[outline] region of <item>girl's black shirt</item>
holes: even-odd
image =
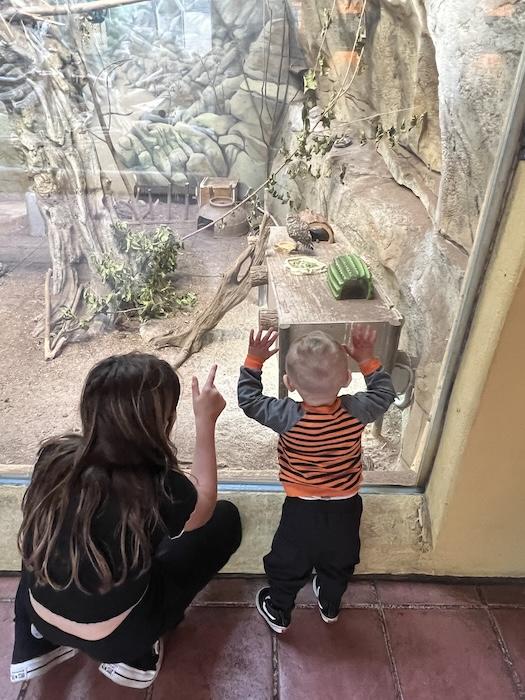
[[[81,623],[93,623],[111,619],[137,604],[145,594],[149,585],[151,569],[140,575],[140,567],[136,570],[131,569],[125,581],[104,593],[98,593],[98,577],[88,557],[83,556],[79,566],[79,579],[86,593],[73,582],[66,588],[56,589],[49,585],[37,585],[31,572],[23,572],[35,600],[52,612],[69,620]],[[161,541],[167,536],[174,539],[182,533],[185,525],[197,503],[197,492],[191,481],[179,471],[169,471],[165,480],[165,488],[169,498],[163,497],[159,509],[162,522],[149,533],[153,552],[157,549]],[[92,539],[103,552],[113,571],[118,572],[122,564],[119,536],[120,511],[116,497],[110,497],[92,520]],[[52,580],[68,582],[70,569],[68,548],[71,523],[67,517],[57,539],[56,549],[50,562],[49,571]]]

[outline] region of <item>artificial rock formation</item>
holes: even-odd
[[[246,186],[255,188],[266,178],[278,147],[281,129],[285,121],[288,105],[300,92],[301,83],[296,74],[303,67],[293,24],[286,2],[279,0],[264,3],[254,0],[239,5],[232,0],[212,0],[209,11],[204,11],[198,3],[189,3],[182,24],[181,13],[173,3],[163,2],[159,20],[155,23],[150,12],[138,7],[128,13],[127,19],[108,20],[108,58],[123,62],[115,74],[115,111],[128,116],[113,119],[113,135],[125,166],[137,174],[139,185],[164,188],[168,183],[182,187],[188,184],[193,188],[207,175],[235,177]],[[201,26],[201,35],[193,37],[191,26]]]
[[[348,238],[350,246],[363,255],[407,320],[400,344],[413,358],[417,377],[414,406],[403,416],[406,422],[402,457],[406,466],[412,463],[417,443],[430,414],[441,363],[460,298],[462,280],[475,235],[480,210],[498,143],[523,42],[525,10],[523,3],[500,0],[370,0],[366,3],[364,48],[361,64],[351,88],[336,106],[337,132],[350,132],[357,143],[361,132],[372,138],[379,120],[385,129],[394,126],[400,138],[394,149],[385,138],[375,147],[373,141],[363,148],[333,149],[322,169],[329,177],[303,178],[296,182],[281,181],[300,205],[319,209]],[[356,52],[352,53],[363,1],[337,0],[332,24],[321,49],[331,70],[321,79],[320,100],[324,104],[333,90],[358,62]],[[313,63],[319,49],[322,7],[314,0],[301,3],[300,32],[309,63]],[[423,117],[414,129],[401,131],[413,114]]]

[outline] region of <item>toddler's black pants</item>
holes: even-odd
[[[297,593],[310,577],[313,567],[316,570],[323,603],[330,603],[338,607],[349,580],[359,559],[360,547],[359,530],[362,511],[362,499],[358,494],[351,498],[340,500],[308,500],[287,496],[283,505],[280,523],[274,537],[271,550],[264,558],[264,564],[269,583],[272,606],[288,613],[293,609]]]

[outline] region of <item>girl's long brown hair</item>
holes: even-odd
[[[81,434],[68,434],[49,440],[41,447],[30,484],[24,496],[22,507],[23,518],[19,536],[19,546],[25,568],[33,573],[37,583],[50,585],[58,589],[66,587],[73,582],[84,591],[79,575],[80,561],[90,562],[100,581],[99,592],[104,592],[124,581],[132,570],[144,573],[151,564],[150,532],[160,521],[159,504],[167,471],[177,468],[175,451],[169,436],[174,424],[180,392],[178,376],[168,363],[152,355],[131,353],[104,359],[89,372],[83,388],[80,409],[82,428]],[[116,572],[104,550],[104,543],[93,541],[92,522],[109,499],[113,499],[120,513],[117,531],[122,564]],[[63,527],[67,516],[72,525],[68,538],[68,552],[61,552],[61,560],[66,555],[68,575],[65,580],[58,580],[51,570],[56,559],[58,536],[64,537]]]

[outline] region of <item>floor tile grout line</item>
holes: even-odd
[[[392,678],[394,682],[396,695],[396,700],[404,700],[402,688],[394,656],[385,616],[382,602],[374,580],[373,584],[376,594],[378,602],[377,608],[379,615],[383,634],[383,638],[387,652],[390,668]]]
[[[466,610],[473,609],[494,609],[520,610],[525,609],[525,603],[494,603],[482,604],[474,603],[470,604],[438,603],[383,603],[382,607],[386,610],[449,610],[462,609]],[[194,604],[190,607],[195,608],[223,608],[228,609],[232,608],[255,609],[256,605],[252,602],[238,601],[208,601],[210,602]],[[354,603],[349,605],[343,605],[340,610],[378,609],[380,603]],[[317,609],[316,603],[300,603],[296,605],[296,609]],[[16,600],[13,598],[0,598],[0,604],[13,604]]]
[[[272,670],[272,700],[279,700],[280,692],[280,676],[279,672],[278,651],[278,641],[277,634],[271,633]]]
[[[490,625],[497,642],[504,661],[505,667],[518,698],[522,699],[525,698],[525,687],[521,678],[514,665],[511,655],[492,610],[487,603],[481,587],[477,587],[479,596],[483,603],[489,620]]]
[[[382,603],[383,609],[420,610],[485,609],[525,609],[525,603],[422,603]],[[255,609],[255,604],[251,601],[207,601],[190,605],[194,608],[251,608]],[[379,603],[374,602],[370,603],[352,603],[347,605],[343,604],[340,610],[371,609],[378,609]],[[317,609],[317,604],[314,602],[310,603],[300,603],[296,605],[296,609]],[[0,598],[0,604],[11,604],[15,602],[15,597],[8,598]]]
[[[25,697],[29,688],[30,682],[31,681],[24,681],[17,696],[17,700],[23,700]]]
[[[473,604],[465,603],[458,604],[450,603],[405,603],[401,604],[389,603],[381,603],[381,607],[386,610],[463,610],[477,610],[484,609],[483,605],[479,603],[471,603]]]
[[[381,603],[384,610],[458,610],[483,610],[487,607],[494,609],[525,609],[525,604],[501,603],[495,603],[487,604],[474,602],[472,603]],[[192,605],[193,608],[256,608],[255,604],[251,601],[209,601]],[[343,604],[340,610],[369,609],[379,609],[379,603],[355,603],[347,605]],[[300,603],[296,605],[296,609],[317,609],[315,602],[310,603]]]

